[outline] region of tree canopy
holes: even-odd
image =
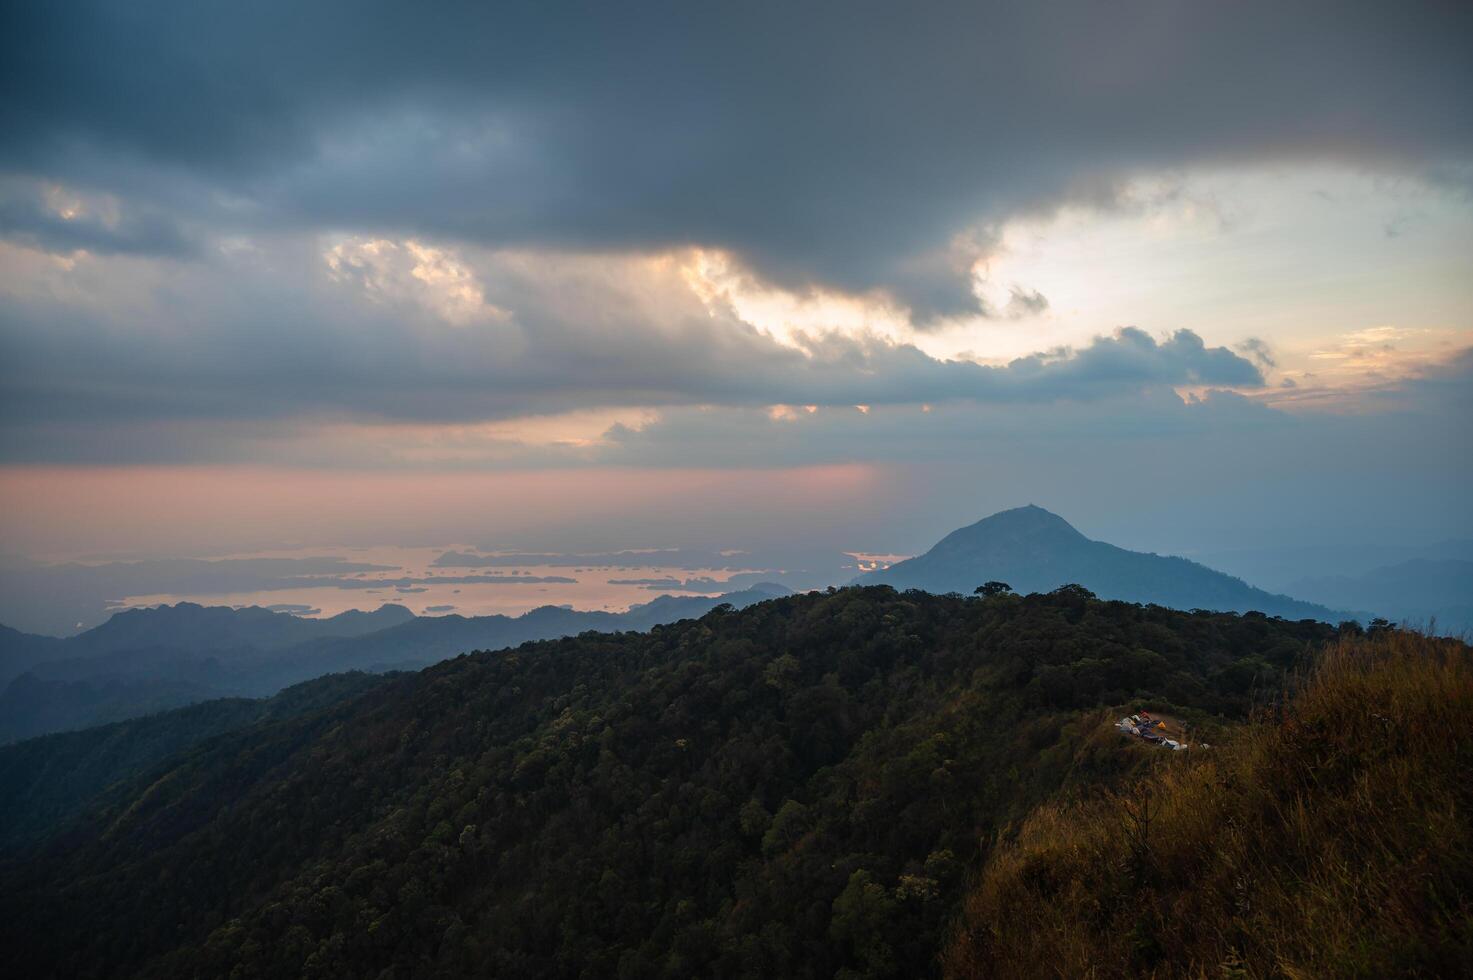
[[[1120,779],[1161,757],[1158,750],[1117,737],[1105,709],[1136,705],[1170,711],[1212,732],[1281,692],[1286,672],[1336,632],[1324,623],[1180,611],[1092,599],[1082,591],[973,600],[880,587],[833,590],[729,609],[643,633],[592,634],[456,658],[298,717],[217,736],[130,785],[45,850],[3,872],[3,933],[32,975],[374,975],[888,977],[934,974],[947,925],[994,839],[1040,800]]]

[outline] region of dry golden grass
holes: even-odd
[[[1080,804],[1043,806],[1029,817],[1015,841],[999,847],[967,902],[943,960],[949,977],[1324,977],[1473,976],[1473,650],[1461,642],[1396,632],[1344,641],[1327,651],[1282,712],[1249,725],[1227,745],[1204,752],[1163,753],[1151,774],[1123,792]]]

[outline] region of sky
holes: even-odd
[[[1100,539],[1189,556],[1252,548],[1433,542],[1473,535],[1466,488],[1473,473],[1473,7],[1455,3],[945,3],[541,4],[263,3],[7,3],[0,12],[0,554],[8,562],[204,558],[290,548],[475,546],[556,551],[659,547],[915,553],[951,529],[1006,507],[1038,502]]]

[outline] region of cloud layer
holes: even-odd
[[[1077,349],[1061,348],[996,365],[935,358],[910,345],[868,333],[800,332],[782,341],[744,322],[723,301],[699,296],[678,258],[552,257],[480,252],[473,259],[413,242],[343,241],[324,247],[293,237],[250,259],[193,259],[189,277],[145,283],[128,304],[116,301],[141,285],[129,260],[90,260],[31,274],[28,289],[1,308],[0,457],[12,462],[97,460],[156,446],[152,461],[190,459],[198,450],[234,451],[229,438],[288,421],[464,424],[605,407],[852,405],[1089,401],[1129,392],[1175,386],[1261,387],[1265,379],[1254,363],[1183,328],[1161,340],[1129,327]]]
[[[0,170],[117,197],[122,218],[81,233],[39,215],[21,187],[8,188],[0,228],[59,247],[91,240],[94,250],[178,252],[201,223],[221,233],[316,228],[473,242],[494,247],[658,251],[695,244],[728,250],[771,283],[890,293],[919,320],[983,310],[969,278],[998,221],[1072,201],[1108,202],[1131,173],[1226,162],[1330,159],[1382,170],[1466,178],[1472,140],[1473,12],[1466,4],[1348,2],[1184,4],[1153,0],[1053,4],[929,3],[920,8],[846,3],[436,5],[434,12],[397,2],[241,5],[71,3],[6,5],[0,32]]]

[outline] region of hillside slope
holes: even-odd
[[[36,665],[63,654],[64,642],[61,638],[27,633],[0,624],[0,685]]]
[[[0,853],[12,851],[58,832],[113,784],[140,777],[166,759],[213,736],[263,722],[291,718],[357,695],[385,679],[377,674],[335,674],[297,685],[266,699],[219,699],[81,731],[56,734],[0,747],[0,828]]]
[[[1120,791],[1085,803],[1046,805],[1030,817],[1018,838],[996,852],[966,906],[946,963],[949,977],[1381,977],[1473,975],[1473,742],[1473,651],[1461,643],[1387,632],[1369,640],[1347,640],[1330,652],[1280,717],[1263,719],[1214,751],[1159,758],[1159,770]]]
[[[1206,609],[1241,612],[1256,611],[1292,619],[1311,618],[1333,623],[1348,618],[1350,614],[1254,588],[1241,580],[1183,558],[1135,552],[1087,538],[1059,516],[1031,504],[996,514],[946,536],[926,553],[859,578],[859,584],[888,584],[899,589],[915,588],[937,593],[956,592],[969,593],[989,580],[1003,581],[1019,592],[1047,592],[1069,583],[1081,584],[1104,598],[1163,605],[1179,609]]]
[[[1102,705],[1149,704],[1208,727],[1242,715],[1334,631],[1322,624],[1175,611],[1091,600],[1078,593],[964,599],[867,588],[790,597],[635,634],[589,635],[458,658],[378,685],[355,700],[304,717],[216,737],[110,799],[109,806],[0,876],[0,932],[26,975],[378,975],[386,969],[421,974],[523,976],[913,976],[933,973],[942,938],[984,841],[1062,788],[1104,784],[1135,771],[1162,751],[1114,734]]]

